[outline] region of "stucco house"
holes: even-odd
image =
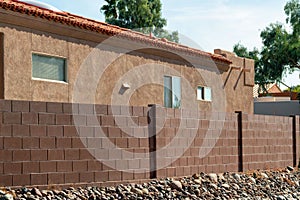
[[[42,186],[46,188],[56,185],[66,187],[93,185],[98,184],[102,186],[114,185],[118,183],[137,182],[155,178],[170,177],[182,177],[203,171],[216,173],[228,171],[246,171],[258,169],[296,165],[298,158],[299,141],[297,137],[299,128],[299,118],[280,117],[253,115],[254,61],[238,57],[233,53],[219,49],[210,53],[126,29],[74,15],[43,4],[29,4],[31,0],[0,0],[0,174],[0,186]]]
[[[224,104],[224,111],[228,112],[241,111],[249,113],[253,113],[254,64],[252,60],[237,57],[228,51],[216,50],[213,54],[162,39],[156,38],[133,31],[82,17],[55,9],[48,8],[41,5],[32,5],[18,0],[0,0],[0,98],[4,99],[19,100],[61,102],[77,102],[103,104],[127,104],[139,106],[145,106],[149,104],[158,104],[167,107],[182,107],[192,105],[191,101],[195,102],[200,110],[211,110],[213,102],[217,105]],[[75,90],[83,96],[76,96]],[[89,86],[95,88],[90,91]],[[102,66],[101,70],[98,66]]]

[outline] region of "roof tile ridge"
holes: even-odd
[[[34,5],[29,4],[25,2],[21,2],[17,0],[0,0],[0,6],[4,7],[3,4],[7,4],[5,7],[13,11],[20,7],[24,9],[21,13],[25,13],[34,16],[38,16],[42,18],[45,16],[50,19],[55,21],[59,21],[62,23],[71,24],[75,26],[81,27],[88,30],[99,32],[104,32],[111,35],[119,35],[125,37],[128,39],[137,39],[144,42],[149,43],[155,46],[165,47],[170,48],[177,50],[185,51],[186,53],[195,54],[199,55],[206,56],[228,63],[232,63],[231,61],[220,55],[208,52],[190,47],[170,41],[151,37],[151,36],[143,33],[113,25],[103,22],[98,21],[81,16],[66,12],[65,11],[59,12],[51,10]],[[16,8],[13,9],[12,10],[11,6]],[[54,19],[58,16],[58,20]]]
[[[167,40],[168,41],[163,41],[162,39],[154,38],[149,37],[151,36],[147,36],[149,42],[151,42],[155,42],[162,45],[167,46],[174,48],[175,48],[188,51],[191,52],[191,51],[195,54],[199,54],[203,56],[206,56],[218,59],[226,62],[231,63],[231,61],[230,61],[224,57],[224,56],[208,52],[198,49],[194,48],[184,45]],[[145,34],[141,34],[141,35],[146,36]],[[152,40],[150,41],[149,40],[149,39]]]

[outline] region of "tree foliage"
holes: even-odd
[[[292,87],[292,90],[290,91],[300,93],[300,85],[296,85],[298,86]]]
[[[284,28],[282,24],[277,23],[275,24],[271,24],[267,27],[261,32],[261,36],[263,45],[260,55],[261,66],[259,67],[264,70],[261,71],[262,75],[266,77],[266,79],[271,80],[281,80],[283,73],[290,63],[288,59],[289,55],[289,45],[290,41],[288,39],[289,35]]]
[[[122,27],[136,30],[145,33],[149,34],[150,32],[153,33],[155,37],[164,38],[178,43],[179,41],[178,33],[177,31],[170,33],[162,28],[167,25],[166,19],[162,17],[161,9],[162,5],[160,0],[105,0],[106,4],[101,7],[100,11],[104,13],[105,17],[105,21],[110,24],[116,25]]]
[[[236,43],[233,48],[233,52],[238,56],[253,59],[255,62],[255,81],[258,82],[262,82],[266,81],[263,76],[260,76],[261,72],[263,69],[260,64],[260,53],[258,49],[256,48],[255,48],[251,51],[247,49],[248,48],[244,46],[240,43]]]
[[[281,23],[272,23],[263,30],[260,35],[263,45],[261,51],[255,49],[252,51],[248,51],[248,49],[242,45],[238,44],[234,45],[234,51],[237,55],[246,57],[251,58],[255,60],[255,79],[257,84],[263,84],[267,82],[281,80],[282,76],[285,71],[292,71],[296,68],[300,68],[300,5],[299,0],[291,0],[287,2],[284,8],[285,13],[287,16],[286,21],[286,25],[290,26],[291,30],[290,32],[285,28],[285,24]]]
[[[291,92],[289,91],[293,92],[296,92],[297,94],[297,99],[300,100],[300,85],[298,85],[293,87],[292,87],[289,89],[284,90],[284,92]]]

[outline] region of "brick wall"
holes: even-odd
[[[242,114],[240,119],[238,113],[218,113],[198,112],[189,110],[167,109],[155,105],[151,107],[138,107],[95,105],[84,105],[64,103],[17,101],[0,100],[0,186],[48,185],[62,185],[62,186],[91,184],[108,185],[127,182],[137,182],[147,179],[158,177],[190,175],[201,171],[210,172],[239,171],[240,167],[244,170],[284,167],[288,165],[293,165],[293,129],[296,134],[295,157],[298,163],[299,153],[299,117],[295,117],[294,129],[293,126],[293,118]]]
[[[300,159],[299,161],[300,155],[300,136],[299,138],[300,132],[300,116],[295,116],[295,128],[294,126],[295,130],[294,129],[295,133],[294,133],[296,137],[295,138],[295,143],[296,147],[293,148],[295,148],[295,152],[293,153],[295,153],[294,157],[296,158],[294,161],[294,165],[299,166],[300,166]]]
[[[237,114],[221,113],[215,113],[199,112],[188,110],[179,110],[158,108],[159,112],[156,116],[165,116],[165,122],[160,124],[162,125],[161,130],[156,136],[157,146],[157,150],[164,148],[166,145],[171,144],[166,151],[160,152],[157,158],[158,166],[157,177],[190,175],[201,171],[210,172],[214,172],[237,171],[238,156],[237,139]],[[169,160],[170,165],[162,168],[161,162],[168,162]],[[171,163],[172,159],[175,162]]]
[[[0,152],[0,185],[5,186],[44,185],[55,185],[60,184],[67,185],[88,183],[117,182],[123,181],[149,178],[149,159],[142,157],[127,155],[120,154],[117,147],[125,152],[143,153],[147,155],[149,150],[148,144],[147,107],[113,107],[105,105],[76,105],[61,103],[17,101],[8,101],[0,100],[1,117]],[[100,159],[109,160],[101,163]],[[138,134],[139,138],[135,138],[134,134]],[[125,170],[123,172],[115,169]],[[73,123],[76,122],[77,126]],[[107,137],[111,143],[109,143]]]
[[[254,115],[243,115],[243,170],[245,171],[253,169],[261,169],[276,168],[293,165],[293,159],[292,122],[292,118],[286,117],[276,116]]]

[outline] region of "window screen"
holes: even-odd
[[[165,76],[164,79],[164,106],[168,108],[171,108],[172,106],[172,78],[168,76]]]
[[[198,86],[197,91],[197,100],[212,101],[212,92],[210,87],[208,87]]]
[[[37,54],[32,54],[32,76],[33,78],[37,78],[53,80],[62,81],[66,82],[66,59],[58,57],[49,56]]]
[[[168,108],[180,108],[181,104],[181,86],[180,77],[178,77],[164,76],[164,106]]]
[[[204,100],[204,88],[200,86],[198,86],[197,91],[197,100]]]
[[[204,100],[209,101],[213,100],[212,99],[211,88],[207,87],[205,87],[204,90]]]

